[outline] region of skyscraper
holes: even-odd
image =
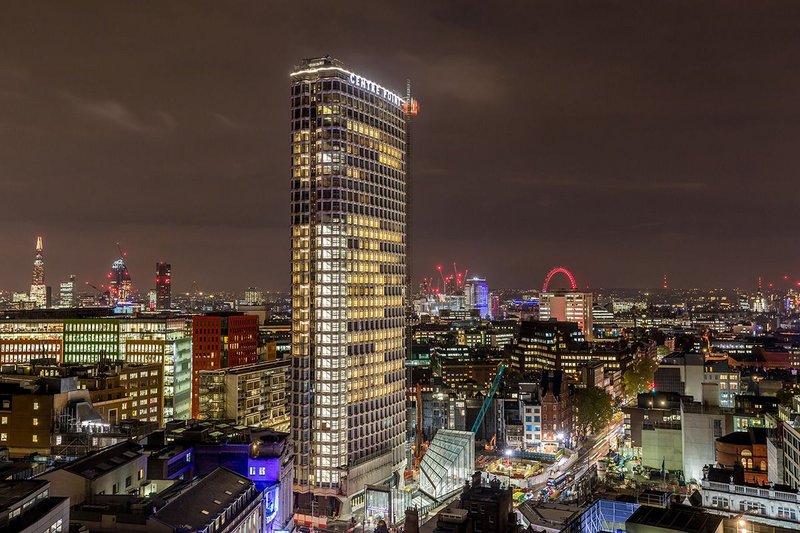
[[[30,292],[30,298],[36,307],[42,308],[47,307],[47,289],[45,285],[44,278],[43,245],[42,237],[38,235],[36,243],[36,253],[32,276],[32,282]]]
[[[406,245],[406,124],[402,97],[369,80],[346,69],[342,63],[329,57],[304,60],[291,75],[292,363],[292,417],[295,448],[295,489],[298,508],[313,508],[318,513],[346,517],[363,505],[366,484],[401,483],[404,460],[405,409],[404,396]]]
[[[76,303],[75,296],[75,283],[76,275],[70,275],[68,281],[60,283],[59,298],[59,306],[63,308],[70,308],[75,307]]]
[[[474,276],[466,280],[464,289],[465,297],[465,305],[471,309],[477,309],[480,313],[480,318],[487,318],[489,315],[489,294],[486,279]]]
[[[171,264],[167,263],[163,261],[159,261],[156,265],[156,310],[165,310],[170,308],[171,304]]]
[[[119,257],[112,265],[111,271],[108,275],[109,283],[109,305],[115,305],[119,303],[129,303],[132,297],[132,281],[123,257]]]

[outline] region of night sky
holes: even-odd
[[[36,234],[44,234],[47,283],[55,286],[69,274],[98,283],[106,274],[122,241],[135,286],[151,288],[156,260],[171,261],[176,288],[186,290],[195,279],[202,290],[289,287],[289,73],[300,58],[331,54],[356,72],[402,94],[408,77],[422,109],[414,130],[414,269],[417,277],[453,261],[487,277],[490,287],[535,287],[553,265],[569,266],[582,284],[594,287],[654,287],[667,272],[672,286],[755,287],[756,278],[800,277],[800,184],[800,2],[576,2],[512,2],[34,2],[2,2],[0,16],[0,288],[22,290],[29,287]]]

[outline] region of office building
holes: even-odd
[[[54,359],[56,363],[80,364],[115,363],[119,361],[131,364],[161,364],[164,369],[164,420],[191,417],[192,345],[190,317],[111,317],[107,311],[70,310],[57,312],[50,318],[28,318],[22,317],[0,320],[0,364],[29,364],[36,359]]]
[[[168,310],[171,306],[171,264],[167,263],[163,261],[159,261],[156,265],[156,297],[155,306],[156,310]]]
[[[78,386],[89,391],[92,404],[105,421],[112,425],[117,425],[123,421],[135,419],[155,423],[159,427],[163,425],[163,401],[164,394],[163,365],[159,363],[126,365],[119,364],[111,366],[101,365],[88,368],[82,373],[77,369],[72,370],[78,375]]]
[[[243,303],[248,306],[264,306],[264,293],[259,289],[252,287],[250,287],[245,290],[244,296]]]
[[[290,360],[276,360],[268,362],[263,362],[216,370],[204,370],[200,372],[199,399],[199,418],[213,420],[232,420],[239,425],[271,428],[277,431],[288,432],[290,420],[288,404],[288,392],[290,365]]]
[[[35,307],[42,308],[48,307],[47,296],[47,288],[45,284],[45,280],[43,254],[43,245],[42,236],[37,237],[35,252],[36,252],[32,276],[32,280],[29,297]]]
[[[254,316],[248,316],[236,313],[218,313],[192,317],[192,386],[191,391],[192,417],[198,417],[200,413],[199,404],[200,372],[204,370],[216,370],[254,363],[258,361],[258,319]]]
[[[62,282],[60,283],[59,292],[59,306],[63,308],[72,308],[76,306],[75,287],[75,275],[70,275],[68,281]]]
[[[593,293],[561,290],[545,291],[540,294],[539,307],[539,320],[546,321],[551,319],[576,323],[587,339],[591,339],[593,321],[592,317],[593,301]]]
[[[353,508],[362,506],[365,485],[390,482],[404,467],[405,404],[404,399],[406,248],[406,127],[403,97],[349,70],[340,61],[325,57],[303,61],[291,75],[291,129],[292,171],[291,179],[292,329],[293,379],[292,400],[295,453],[295,485],[299,506],[326,515],[350,516]]]
[[[99,319],[91,318],[63,319],[63,338],[64,352],[63,359],[64,363],[94,363],[108,360],[112,361],[117,358],[120,342],[119,338],[120,321],[112,318]]]
[[[36,358],[53,358],[60,362],[63,360],[63,335],[64,325],[63,321],[33,320],[0,320],[0,364],[14,364],[27,363]]]
[[[520,329],[519,340],[512,353],[511,358],[512,367],[522,372],[529,372],[535,370],[562,370],[564,367],[562,359],[565,354],[584,354],[580,357],[570,358],[570,368],[572,372],[577,372],[578,363],[589,361],[594,359],[585,340],[584,334],[575,322],[551,321],[527,321],[522,323]]]
[[[131,302],[133,295],[132,281],[123,256],[113,262],[111,270],[108,276],[109,287],[108,294],[108,303],[113,306],[119,304],[127,304]]]
[[[466,280],[464,286],[465,304],[468,309],[477,309],[482,319],[489,318],[489,293],[487,284],[485,279],[474,276]]]

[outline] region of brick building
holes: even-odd
[[[768,473],[767,432],[766,428],[751,428],[745,432],[733,432],[716,439],[716,459],[718,464],[724,467],[732,467],[738,464],[744,468],[743,482],[761,485],[769,484]]]
[[[199,396],[200,372],[204,370],[217,370],[258,362],[258,317],[234,313],[221,313],[196,316],[192,320],[192,417],[199,417]]]

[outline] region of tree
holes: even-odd
[[[628,398],[635,398],[636,395],[642,392],[647,392],[653,382],[655,372],[658,367],[658,363],[655,360],[645,356],[628,367],[623,376],[623,383],[625,394]]]
[[[595,433],[606,427],[613,415],[613,401],[611,395],[604,390],[597,387],[590,387],[576,391],[575,406],[578,425],[582,430],[584,434],[591,433]]]

